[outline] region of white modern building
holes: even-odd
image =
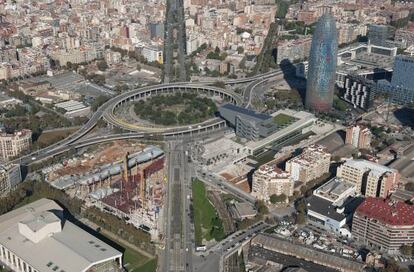
[[[63,217],[63,209],[54,201],[47,199],[41,199],[32,203],[0,216],[0,264],[2,263],[13,271],[22,272],[90,272],[94,271],[105,272],[117,272],[122,270],[122,253],[70,222]]]
[[[290,142],[301,137],[308,132],[311,131],[312,127],[318,119],[313,114],[303,111],[296,111],[288,109],[283,109],[271,114],[272,117],[277,119],[278,116],[288,116],[292,121],[285,124],[278,129],[273,133],[267,137],[256,141],[253,140],[246,143],[246,149],[249,155],[258,155],[267,151],[267,150],[285,146]]]
[[[346,223],[350,220],[353,212],[357,206],[358,199],[354,198],[356,195],[356,185],[349,183],[337,178],[333,178],[315,190],[314,190],[313,195],[307,198],[307,202],[308,218],[310,223],[327,230],[345,236],[350,236],[351,234],[349,229]]]

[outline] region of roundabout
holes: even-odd
[[[132,123],[116,115],[117,109],[126,106],[132,102],[145,101],[152,97],[163,95],[192,94],[203,97],[207,97],[219,99],[223,103],[231,103],[237,105],[241,105],[243,101],[241,97],[234,92],[211,86],[204,86],[197,84],[165,84],[161,85],[151,86],[131,91],[120,95],[108,101],[106,109],[103,115],[104,120],[111,126],[119,128],[129,132],[155,133],[165,136],[183,135],[195,133],[204,132],[215,129],[225,127],[225,121],[217,117],[213,117],[201,122],[187,125],[167,126],[163,126],[145,123]]]

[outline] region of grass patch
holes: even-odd
[[[150,260],[143,265],[134,270],[134,272],[155,272],[157,268],[157,260],[158,259],[154,258]]]
[[[77,128],[72,128],[74,129],[61,130],[57,131],[45,132],[41,134],[35,143],[40,147],[45,147],[64,139],[77,130]]]
[[[198,180],[194,180],[192,185],[193,207],[194,220],[195,230],[195,240],[196,246],[202,245],[203,238],[209,241],[212,239],[214,239],[218,241],[224,238],[224,232],[221,220],[218,217],[215,209],[212,204],[208,200],[204,183]]]
[[[222,201],[226,203],[234,201],[235,202],[240,202],[240,200],[231,194],[228,194],[224,193],[220,195],[222,196],[221,197]]]
[[[168,95],[154,96],[144,101],[138,101],[134,106],[134,111],[140,118],[148,120],[156,124],[167,125],[174,125],[193,124],[201,122],[213,117],[217,109],[216,104],[210,99],[206,97],[201,97],[193,93],[178,93],[173,95]]]
[[[124,266],[128,272],[154,272],[156,271],[157,263],[157,259],[155,258],[151,259],[128,247],[117,241],[118,244],[125,248],[124,254],[123,257],[123,262]]]
[[[282,114],[279,114],[274,117],[273,118],[273,123],[279,126],[284,126],[291,123],[295,120],[295,118],[285,114],[280,113]]]

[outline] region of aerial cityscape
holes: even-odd
[[[332,272],[414,272],[414,0],[149,0],[0,0],[0,272]]]

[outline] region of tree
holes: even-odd
[[[73,64],[71,62],[67,62],[66,64],[66,68],[69,70],[72,70],[73,68]]]
[[[348,104],[339,98],[337,97],[335,97],[333,101],[333,107],[338,110],[342,112],[346,111],[347,107],[348,109]]]
[[[273,204],[284,202],[286,201],[287,197],[285,194],[278,195],[274,194],[270,196],[270,202]]]
[[[243,57],[239,64],[239,68],[243,70],[246,69],[246,57]]]
[[[414,246],[407,244],[400,246],[400,250],[401,254],[408,256],[414,255],[413,254],[413,247]]]
[[[221,81],[217,81],[212,84],[212,85],[219,88],[223,88],[224,90],[225,86],[225,82]]]
[[[264,202],[265,201],[259,200],[257,202],[256,200],[255,206],[257,210],[260,215],[264,215],[269,213],[268,209]]]
[[[305,223],[306,219],[306,204],[304,199],[302,199],[297,201],[295,207],[297,212],[296,215],[296,224],[297,224],[301,225]]]
[[[244,52],[244,48],[242,46],[238,46],[240,47],[237,47],[237,50],[238,54],[243,54]]]
[[[98,61],[97,64],[98,69],[101,71],[105,71],[108,67],[108,66],[105,60],[101,60],[103,61]]]
[[[407,191],[414,192],[414,182],[409,182],[405,184],[405,188]]]
[[[301,225],[305,224],[306,220],[305,218],[305,214],[301,213],[297,213],[296,215],[296,219],[295,223],[299,225]]]
[[[137,71],[141,71],[141,65],[139,64],[137,64],[137,68],[136,66]]]
[[[225,237],[225,235],[222,220],[217,216],[213,218],[212,217],[211,223],[212,229],[211,227],[210,234],[216,241],[220,241],[224,239]]]
[[[106,96],[101,95],[101,96],[96,97],[96,98],[93,102],[91,106],[91,108],[94,112],[95,111],[102,105],[107,101],[110,99]]]

